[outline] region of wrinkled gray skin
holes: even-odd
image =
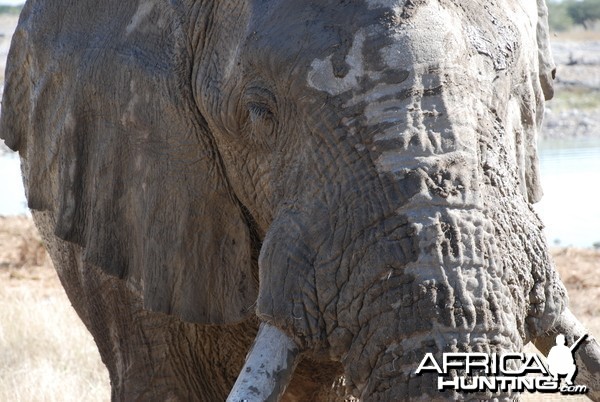
[[[436,0],[294,1],[92,1],[28,0],[10,49],[0,134],[21,155],[29,205],[73,305],[93,335],[109,370],[114,400],[222,400],[228,395],[261,322],[268,323],[290,338],[302,357],[283,400],[327,400],[349,393],[364,400],[445,399],[489,399],[492,395],[438,393],[433,376],[413,374],[426,352],[439,356],[447,351],[517,352],[531,339],[546,350],[556,331],[566,332],[570,343],[580,332],[566,316],[567,296],[549,258],[540,220],[530,207],[540,196],[535,145],[545,98],[551,97],[553,67],[548,48],[544,1]],[[594,340],[588,341],[578,377],[598,384],[599,350]],[[518,395],[497,393],[498,399],[512,399]]]

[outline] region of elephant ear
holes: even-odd
[[[252,257],[249,228],[239,204],[229,188],[214,145],[203,120],[196,108],[189,82],[191,75],[191,58],[175,20],[162,3],[111,2],[75,2],[66,14],[57,1],[29,2],[23,11],[10,51],[0,130],[8,146],[20,152],[30,209],[56,211],[56,236],[82,246],[84,259],[121,278],[142,295],[146,309],[179,315],[186,321],[209,324],[233,323],[248,316],[256,299],[258,285]]]
[[[519,180],[519,189],[528,202],[533,203],[537,202],[542,198],[543,194],[540,177],[537,143],[538,134],[542,128],[544,105],[544,101],[552,98],[554,93],[553,82],[556,70],[550,47],[548,21],[548,11],[544,0],[537,0],[537,15],[531,15],[532,21],[537,21],[535,27],[535,35],[531,37],[532,41],[523,47],[526,57],[522,58],[523,62],[521,68],[536,73],[532,74],[518,72],[512,76],[518,81],[512,83],[513,96],[507,104],[507,130],[515,135],[512,143]]]
[[[533,85],[535,94],[531,100],[527,100],[528,96],[523,96],[519,107],[521,121],[515,124],[517,131],[523,131],[521,142],[522,149],[517,152],[517,159],[520,167],[522,191],[529,202],[534,203],[539,201],[544,196],[540,180],[539,163],[537,148],[537,136],[542,128],[544,101],[552,99],[554,92],[553,82],[556,70],[551,51],[549,38],[548,11],[545,0],[537,0],[537,22],[535,36],[537,47],[537,59],[534,55],[530,68],[538,70],[539,87],[537,83]],[[535,107],[532,102],[536,103]]]
[[[536,35],[538,46],[539,76],[541,86],[546,100],[552,99],[554,95],[554,87],[553,83],[556,73],[556,67],[554,63],[550,45],[549,34],[550,34],[548,20],[548,9],[545,0],[537,0],[538,10],[538,18]]]

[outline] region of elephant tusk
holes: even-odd
[[[226,402],[249,402],[278,401],[283,394],[290,380],[298,361],[299,349],[295,342],[278,328],[266,323],[261,323],[258,333],[244,365],[228,397]]]
[[[594,401],[600,402],[600,346],[595,338],[589,335],[574,354],[578,368],[577,383],[584,384],[588,387],[587,397]],[[555,345],[556,335],[560,333],[564,334],[567,339],[578,339],[589,332],[583,325],[573,314],[568,308],[563,311],[556,324],[552,329],[542,336],[536,338],[533,342],[537,349],[541,351],[544,355],[548,355],[549,350]]]

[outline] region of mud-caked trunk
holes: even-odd
[[[511,156],[505,140],[510,134],[499,123],[499,113],[483,107],[476,94],[458,97],[460,87],[444,81],[442,74],[425,73],[411,84],[424,84],[421,93],[395,105],[385,102],[382,108],[401,111],[396,114],[387,112],[386,120],[395,122],[377,133],[370,149],[382,181],[388,185],[383,190],[390,205],[374,235],[373,244],[362,259],[350,269],[350,283],[364,282],[364,286],[343,287],[337,308],[338,327],[332,334],[340,333],[342,328],[352,334],[346,353],[340,355],[351,383],[369,400],[389,400],[400,397],[415,397],[427,394],[439,398],[434,375],[414,376],[415,369],[428,351],[440,359],[443,352],[476,352],[503,354],[522,350],[524,341],[547,330],[562,310],[564,292],[548,259],[541,224],[528,205],[527,194],[520,191],[518,173],[511,163]],[[480,114],[467,113],[472,107],[481,110]],[[348,320],[340,312],[349,311]],[[455,398],[447,391],[443,396]]]

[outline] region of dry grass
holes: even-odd
[[[92,338],[73,310],[53,270],[30,220],[26,218],[0,218],[0,401],[106,401],[110,399],[110,390],[107,371],[100,360],[98,352]]]
[[[0,401],[105,401],[111,399],[107,372],[101,362],[93,340],[74,312],[64,294],[61,290],[42,292],[26,284],[21,286],[3,287],[0,291],[0,360],[3,364],[0,368]]]
[[[91,337],[74,312],[52,268],[30,219],[26,218],[0,218],[0,401],[106,401],[110,399],[110,391],[107,373],[99,358],[97,350]],[[562,278],[569,290],[572,310],[588,327],[592,333],[600,334],[600,279],[597,274],[600,263],[600,250],[554,249],[553,254]],[[571,401],[588,400],[584,397],[564,396],[553,394],[528,394],[523,396],[524,401]],[[530,345],[527,351],[533,354],[534,350]]]

